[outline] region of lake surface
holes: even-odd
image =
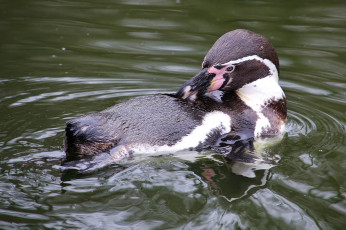
[[[0,229],[241,229],[344,229],[346,222],[346,143],[346,105],[346,4],[342,1],[187,1],[183,0],[69,1],[18,1],[0,1],[0,177]],[[199,71],[204,55],[219,36],[238,27],[252,30],[269,38],[277,50],[281,62],[280,81],[288,99],[288,122],[285,135],[281,141],[262,147],[259,151],[273,160],[271,166],[251,168],[236,162],[231,162],[209,151],[192,156],[185,154],[156,157],[140,156],[114,164],[100,171],[86,175],[61,172],[60,164],[64,157],[63,146],[65,121],[82,115],[102,110],[116,103],[136,96],[175,91],[187,80]]]

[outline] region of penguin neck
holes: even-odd
[[[243,102],[254,110],[257,111],[261,110],[268,102],[273,101],[278,101],[285,98],[285,94],[279,84],[276,76],[267,76],[267,77],[259,79],[253,82],[249,83],[245,85],[239,89],[231,92],[226,92],[218,90],[210,92],[205,95],[222,104],[228,97],[234,97],[230,95],[237,95]]]
[[[278,101],[281,99],[285,98],[284,92],[278,83],[278,77],[274,75],[269,75],[269,76],[257,80],[245,85],[239,89],[235,91],[238,96],[243,102],[254,110],[259,111],[267,104],[272,101]]]

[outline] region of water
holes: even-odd
[[[346,223],[345,177],[345,114],[346,6],[343,1],[218,1],[186,1],[182,0],[162,1],[155,0],[99,1],[0,1],[0,121],[0,229],[64,229],[68,228],[139,229],[343,229]],[[244,166],[207,152],[194,157],[194,161],[185,160],[188,156],[135,157],[92,174],[82,176],[61,173],[59,167],[64,155],[62,150],[65,121],[87,113],[99,111],[128,98],[161,92],[173,92],[184,82],[198,72],[204,55],[219,35],[236,28],[247,28],[268,37],[277,49],[281,64],[280,80],[288,100],[288,120],[287,131],[282,141],[261,150],[275,162],[274,167],[241,172]]]

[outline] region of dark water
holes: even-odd
[[[346,82],[346,4],[342,1],[202,1],[167,0],[85,1],[4,1],[0,2],[0,182],[0,229],[7,229],[208,229],[344,229],[346,222],[345,178],[346,169],[345,120]],[[262,147],[260,151],[273,159],[274,167],[258,167],[254,170],[246,169],[246,165],[230,162],[209,152],[200,154],[191,161],[176,155],[157,157],[138,156],[89,175],[62,174],[59,167],[64,155],[62,151],[65,121],[83,114],[102,110],[127,98],[160,92],[173,92],[186,80],[198,72],[203,56],[221,34],[237,28],[250,29],[269,38],[277,49],[281,63],[280,79],[288,100],[289,117],[286,133],[282,141]]]

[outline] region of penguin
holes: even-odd
[[[287,112],[285,95],[279,84],[279,60],[275,49],[268,39],[251,31],[243,29],[237,29],[224,34],[218,39],[207,53],[202,63],[201,71],[181,86],[175,94],[164,93],[138,97],[124,101],[102,111],[70,120],[66,123],[64,148],[66,155],[66,161],[73,161],[95,156],[101,153],[106,153],[109,161],[114,161],[142,153],[160,153],[167,152],[172,153],[183,150],[201,150],[215,146],[219,146],[228,141],[241,140],[253,140],[258,137],[279,136],[284,130],[286,122]]]

